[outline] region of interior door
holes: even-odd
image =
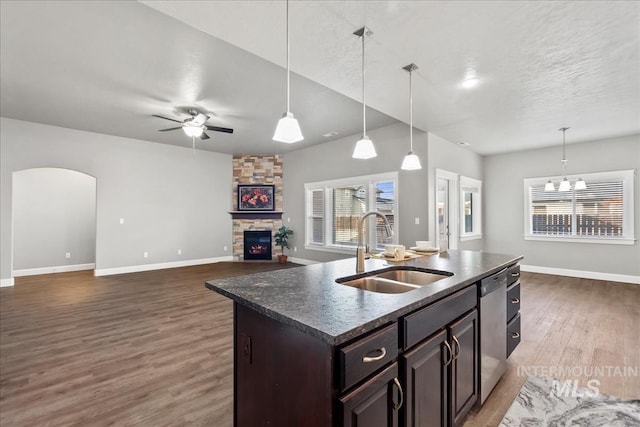
[[[449,239],[450,235],[449,212],[450,207],[449,204],[449,180],[441,178],[437,178],[437,184],[436,199],[438,235],[438,244],[441,251],[445,251],[449,249],[450,245]]]

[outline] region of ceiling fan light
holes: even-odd
[[[298,121],[291,112],[286,112],[278,122],[276,129],[273,136],[274,141],[286,143],[294,143],[304,139]]]
[[[365,135],[361,140],[357,141],[352,157],[356,159],[369,159],[377,156],[375,148],[371,140]]]
[[[579,178],[577,182],[575,184],[575,190],[583,190],[587,188],[586,182],[581,178]]]
[[[422,168],[420,162],[419,157],[410,151],[404,158],[401,167],[401,169],[406,170],[418,170]]]
[[[183,129],[186,135],[190,137],[199,137],[203,134],[204,128],[203,126],[187,124],[183,126]]]
[[[566,177],[562,180],[562,181],[559,186],[558,191],[563,192],[569,191],[571,190],[571,186],[570,183]]]
[[[545,186],[544,191],[546,192],[555,191],[555,187],[552,181],[550,180],[549,179]]]

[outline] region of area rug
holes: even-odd
[[[640,427],[640,400],[625,400],[599,393],[597,387],[575,387],[571,381],[566,382],[543,377],[529,376],[501,422],[500,427],[567,427],[571,426],[590,427]]]

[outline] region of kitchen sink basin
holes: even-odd
[[[347,278],[335,280],[340,284],[378,293],[398,294],[420,288],[452,275],[452,273],[446,272],[431,272],[403,269],[393,269],[362,277],[350,279]]]

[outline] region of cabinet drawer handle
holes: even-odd
[[[386,355],[386,351],[385,347],[383,347],[376,351],[380,351],[381,353],[380,355],[372,357],[364,356],[362,359],[363,362],[366,363],[382,360]]]
[[[512,277],[516,277],[520,276],[520,273],[518,272],[512,272],[511,275]]]
[[[512,332],[512,338],[515,339],[520,338],[520,334],[518,332],[514,332],[513,334]]]
[[[460,353],[460,344],[456,336],[454,334],[452,337],[454,341],[455,345],[456,343],[457,350],[454,356],[453,355],[453,360],[457,359]]]
[[[453,358],[453,352],[451,347],[449,343],[445,339],[444,344],[448,350],[448,357],[444,363],[444,366],[447,366],[452,362]]]
[[[511,301],[512,304],[518,304],[520,303],[520,299],[518,298],[513,298]]]
[[[397,377],[396,376],[393,381],[397,388],[398,388],[400,400],[396,405],[395,402],[393,407],[394,411],[398,411],[402,406],[404,401],[404,396],[402,387]]]

